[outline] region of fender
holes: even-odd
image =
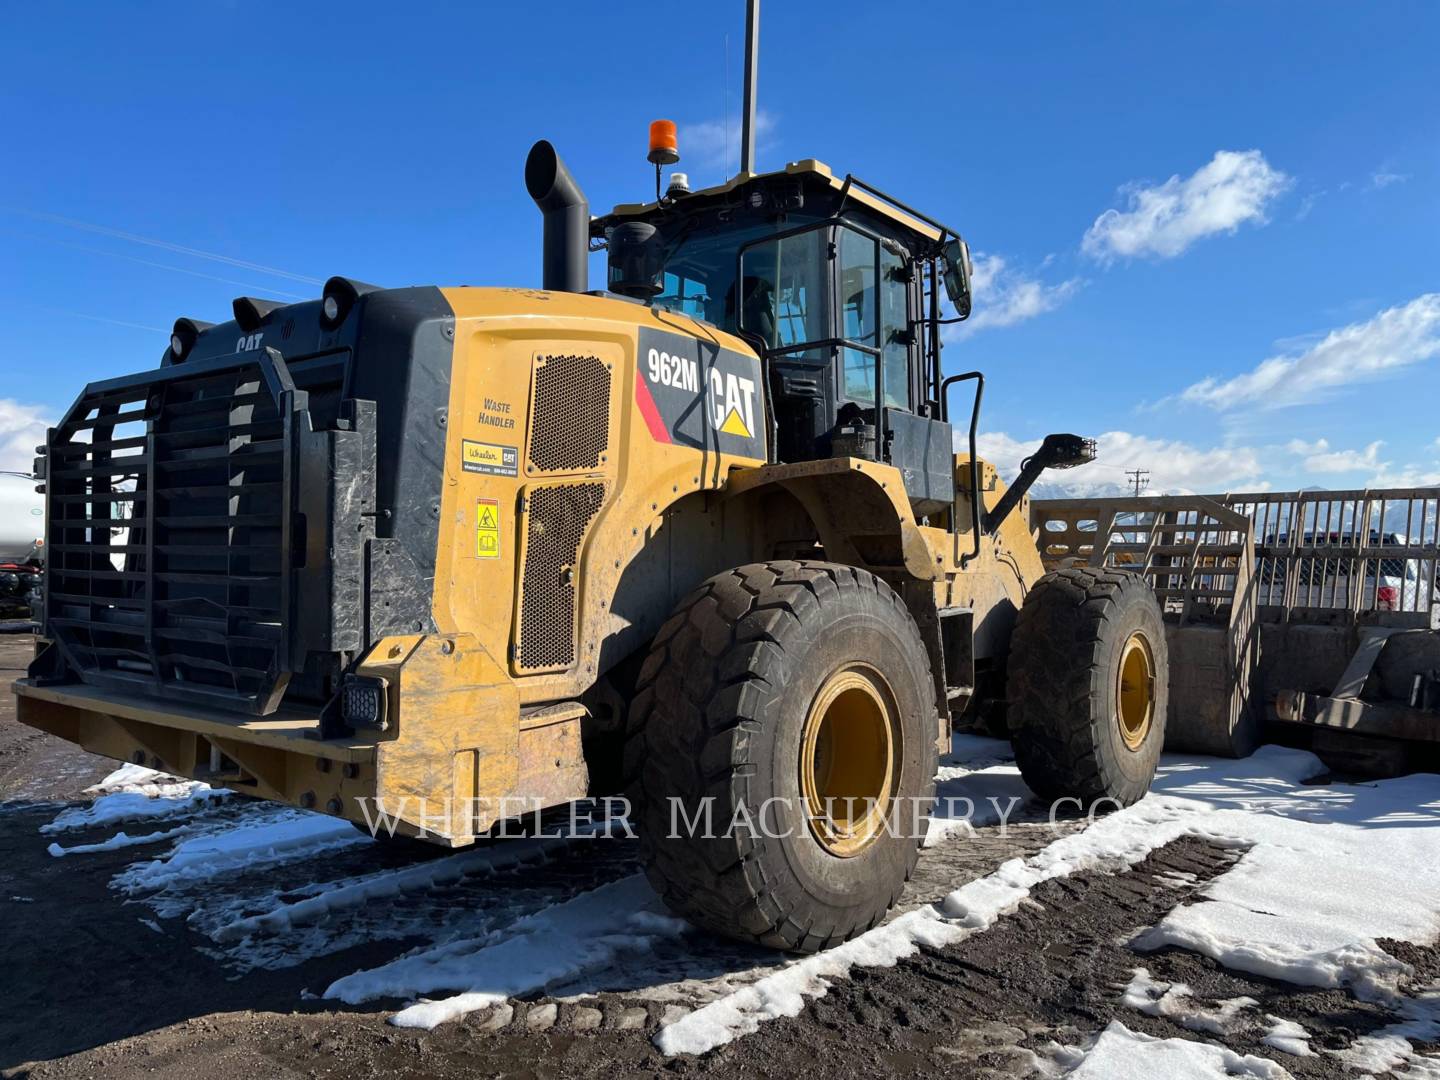
[[[933,582],[945,578],[944,554],[934,550],[915,521],[899,471],[891,466],[854,458],[836,458],[731,470],[723,496],[731,500],[773,485],[791,493],[812,519],[827,558],[891,577],[900,571],[919,581]]]

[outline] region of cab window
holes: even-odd
[[[888,405],[905,410],[913,410],[910,380],[910,337],[908,307],[908,285],[905,259],[882,245],[880,256],[881,282],[881,347],[883,352],[885,396]]]
[[[842,338],[880,350],[882,356],[886,405],[909,410],[911,406],[908,334],[908,288],[904,275],[904,260],[870,237],[842,226],[838,231],[838,280]],[[876,359],[872,354],[856,348],[842,348],[844,397],[859,404],[873,406],[875,399]]]
[[[655,305],[702,320],[712,321],[711,302],[705,282],[687,274],[667,270],[663,276],[661,293],[654,300]]]
[[[742,257],[740,326],[764,339],[771,349],[782,349],[829,338],[825,274],[828,261],[825,257],[825,230],[816,229],[759,243],[747,248]]]

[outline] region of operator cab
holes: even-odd
[[[721,186],[692,193],[677,185],[653,204],[620,206],[591,223],[591,240],[609,249],[609,290],[715,325],[746,340],[761,356],[767,374],[773,458],[781,463],[850,455],[893,464],[901,471],[916,512],[931,513],[951,504],[954,497],[952,434],[941,403],[939,288],[944,287],[962,316],[969,310],[969,257],[959,235],[853,177],[837,178],[824,164],[811,160],[789,164],[782,172],[739,176]]]

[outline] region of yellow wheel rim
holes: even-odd
[[[854,664],[837,671],[824,682],[808,712],[802,735],[799,766],[800,784],[812,833],[826,851],[837,857],[852,857],[866,848],[885,828],[900,772],[901,740],[893,694],[879,673],[867,665]]]
[[[1125,642],[1117,675],[1116,702],[1116,721],[1123,740],[1130,750],[1137,751],[1143,746],[1150,731],[1154,717],[1154,666],[1153,653],[1148,639],[1141,632],[1136,632]]]

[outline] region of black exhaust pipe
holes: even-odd
[[[525,180],[528,192],[543,214],[543,288],[547,290],[585,293],[588,287],[589,208],[585,196],[549,141],[540,139],[530,150],[525,167]]]

